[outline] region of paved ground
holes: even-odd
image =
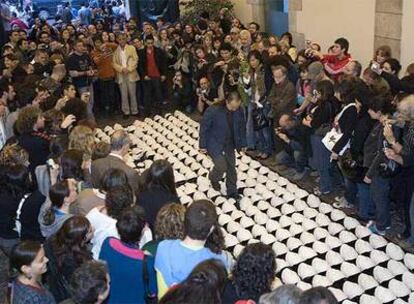
[[[114,114],[108,117],[97,117],[98,127],[103,127],[107,125],[112,125],[118,123],[124,126],[130,125],[137,119],[141,119],[143,118],[131,117],[127,119],[123,119],[122,115],[114,113]],[[0,299],[4,299],[5,292],[7,284],[8,268],[8,260],[1,251],[0,253]],[[317,185],[315,178],[310,176],[302,181],[297,182],[298,185],[312,194],[313,190]],[[394,236],[398,232],[402,230],[402,224],[399,218],[394,213],[393,217],[396,219],[393,221],[395,224],[393,228],[394,233],[388,238],[397,244],[401,242]],[[321,199],[326,202],[331,204],[335,201],[335,197],[343,195],[343,191],[338,189],[328,196],[322,196]],[[276,164],[273,158],[268,159],[261,162],[266,166],[282,175],[283,174],[276,165]],[[191,117],[195,120],[199,121],[201,117],[197,114],[192,114]],[[344,210],[347,214],[351,215],[353,214],[352,210]],[[0,300],[0,304],[5,301]]]

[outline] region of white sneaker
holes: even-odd
[[[338,201],[333,204],[333,206],[339,209],[344,209],[344,208],[346,209],[353,208],[353,205],[348,202],[345,197],[341,197]]]

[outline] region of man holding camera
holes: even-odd
[[[349,43],[347,39],[343,38],[337,38],[330,49],[330,54],[322,54],[316,50],[310,49],[306,50],[306,54],[307,56],[319,59],[324,65],[326,71],[336,82],[344,72],[346,66],[352,59],[350,54],[348,53],[349,49]]]
[[[206,110],[206,109],[214,104],[218,101],[218,95],[217,90],[213,89],[207,76],[202,76],[199,81],[199,86],[196,91],[197,96],[198,98],[197,109],[202,115]]]
[[[306,167],[306,156],[303,141],[305,135],[302,131],[300,123],[293,118],[290,114],[283,114],[279,120],[279,127],[275,129],[277,140],[281,143],[282,149],[276,156],[276,161],[278,165],[284,165],[288,167],[294,167],[287,170],[285,174],[289,175],[292,180],[298,181],[304,178],[306,174],[305,165]]]
[[[192,112],[191,104],[192,96],[192,90],[190,82],[185,78],[181,71],[176,71],[174,76],[172,80],[173,81],[172,94],[172,99],[174,106],[176,106],[180,109],[184,109],[188,113]]]

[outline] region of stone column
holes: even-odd
[[[298,11],[302,11],[302,0],[290,0],[288,9],[289,13],[288,19],[289,21],[289,33],[290,31],[293,37],[293,43],[297,48],[299,50],[304,48],[305,46],[305,37],[303,33],[301,33],[297,32],[297,13]]]
[[[375,27],[375,32],[374,49],[382,45],[390,45],[392,52],[392,57],[400,60],[401,46],[402,24],[403,4],[403,0],[376,0]]]
[[[246,3],[250,5],[252,10],[253,20],[251,21],[254,21],[258,23],[261,27],[261,29],[266,30],[266,1],[264,0],[246,0]],[[241,1],[243,0],[239,0],[237,1]]]

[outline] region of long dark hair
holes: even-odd
[[[29,169],[23,165],[17,164],[18,165],[7,166],[2,169],[4,170],[3,183],[0,188],[0,192],[10,195],[15,199],[21,199],[25,194],[30,193],[34,190],[33,187],[33,183],[31,182]]]
[[[111,188],[121,186],[125,186],[129,185],[128,182],[128,178],[125,172],[121,169],[113,168],[109,168],[111,169],[106,170],[102,177],[100,181],[100,188],[105,191],[109,191]]]
[[[43,223],[47,226],[52,224],[55,220],[55,214],[53,210],[54,208],[58,208],[59,209],[63,206],[64,202],[64,199],[69,196],[70,192],[70,190],[68,180],[64,180],[62,181],[55,183],[57,184],[52,185],[49,191],[49,197],[51,202],[51,206],[50,207],[44,215],[43,218]]]
[[[87,218],[83,216],[74,216],[65,221],[52,240],[52,246],[57,262],[59,268],[64,267],[65,258],[72,258],[79,267],[84,262],[93,258],[87,247],[86,241],[86,237],[90,229],[91,225]]]
[[[194,303],[203,304],[218,304],[222,303],[221,298],[221,292],[227,277],[226,269],[221,261],[213,259],[209,259],[197,265],[186,279],[180,284],[176,288],[172,289],[160,300],[159,304],[190,304]]]
[[[357,95],[357,88],[356,81],[351,79],[345,79],[339,83],[335,85],[335,92],[339,94],[341,103],[345,104],[346,105],[355,102]]]
[[[127,185],[114,187],[109,190],[106,195],[105,202],[107,213],[109,216],[117,220],[120,218],[122,211],[128,207],[132,206],[134,202],[134,198],[133,191],[128,184]]]
[[[245,299],[252,299],[256,300],[263,294],[271,291],[271,285],[274,278],[276,269],[275,254],[271,247],[262,243],[254,243],[246,246],[239,256],[232,272],[233,276],[233,283],[236,287],[236,291],[239,297]]]
[[[61,175],[61,179],[66,179],[73,178],[78,181],[83,179],[82,162],[83,164],[83,152],[79,150],[73,149],[69,149],[64,152],[61,157],[60,162]]]
[[[317,104],[319,105],[324,102],[331,102],[334,98],[334,87],[331,81],[327,80],[321,80],[323,81],[319,81],[316,85],[315,90],[318,91],[321,97],[318,100]]]
[[[156,160],[150,167],[147,177],[146,186],[147,189],[156,188],[161,188],[171,193],[172,194],[177,196],[177,194],[173,169],[170,163],[166,160]]]

